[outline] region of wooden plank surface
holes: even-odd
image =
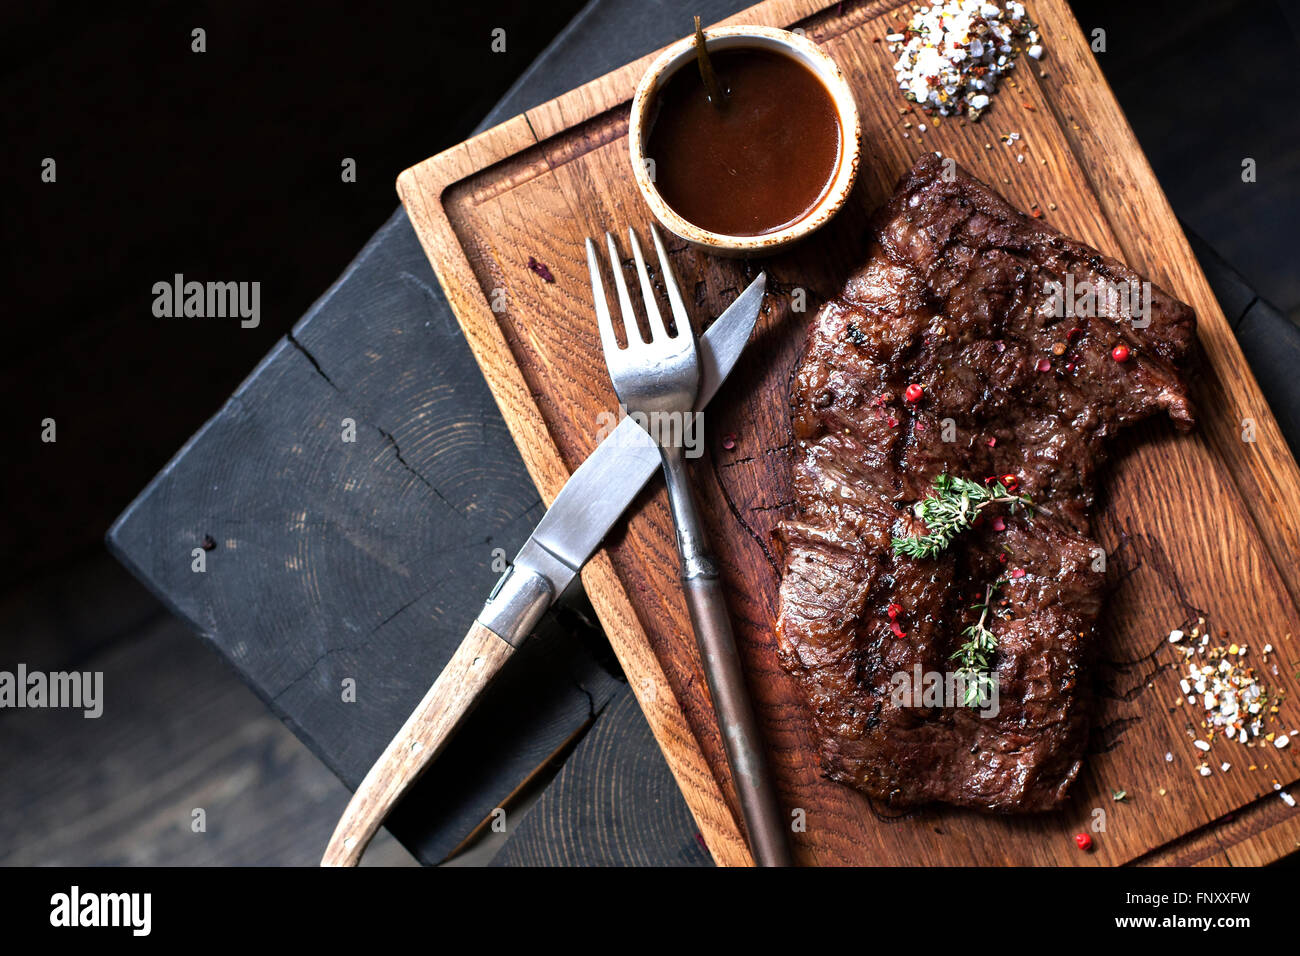
[[[1300,829],[1300,817],[1284,814],[1275,842],[1215,823],[1300,778],[1295,750],[1225,752],[1236,772],[1195,777],[1186,714],[1177,707],[1177,665],[1164,639],[1169,630],[1206,617],[1219,639],[1275,644],[1279,651],[1271,685],[1295,693],[1297,569],[1289,558],[1300,550],[1300,473],[1171,212],[1065,5],[1058,0],[1029,4],[1047,43],[1042,72],[1022,68],[979,125],[947,121],[905,134],[883,35],[897,28],[907,9],[888,2],[823,6],[810,0],[770,0],[727,21],[801,27],[842,64],[863,112],[864,153],[859,185],[845,212],[811,243],[765,262],[772,288],[750,355],[707,414],[709,453],[694,474],[731,590],[733,616],[787,806],[806,812],[807,829],[795,834],[800,861],[811,863],[1121,863],[1151,858],[1160,848],[1209,829],[1255,858],[1269,858]],[[897,815],[820,776],[802,702],[775,661],[772,630],[779,569],[768,538],[789,500],[787,381],[809,316],[793,311],[794,289],[806,290],[809,311],[836,291],[866,250],[867,218],[922,150],[950,154],[1023,209],[1036,202],[1055,227],[1125,260],[1197,309],[1206,362],[1192,384],[1203,424],[1192,436],[1177,436],[1161,422],[1144,425],[1121,441],[1099,508],[1097,533],[1109,551],[1116,588],[1105,615],[1096,727],[1085,769],[1066,810],[1031,818],[997,818],[938,808]],[[548,502],[595,443],[598,413],[615,405],[599,353],[581,244],[582,236],[648,219],[632,183],[626,153],[627,101],[648,60],[641,60],[403,172],[398,189],[534,479]],[[582,576],[589,595],[713,854],[721,864],[749,861],[676,578],[671,526],[662,490],[648,493]],[[677,243],[669,250],[698,322],[718,313],[758,268],[754,263],[716,260]],[[1077,853],[1069,836],[1095,819],[1098,810],[1108,822],[1091,855]],[[556,280],[548,284],[526,266],[530,257],[545,263]],[[1013,131],[1023,137],[1013,150],[997,138]],[[1246,418],[1254,425],[1254,442],[1240,440]]]
[[[39,668],[68,668],[103,673],[103,716],[85,720],[79,711],[55,708],[0,711],[0,842],[0,866],[70,866],[315,865],[349,793],[229,671],[221,659],[197,642],[183,623],[161,612],[152,622],[74,662],[55,661],[46,653],[17,658]],[[383,833],[363,862],[367,865],[400,865],[414,862],[393,838]],[[203,828],[196,830],[194,810],[203,810]]]
[[[400,210],[327,293],[119,518],[107,537],[112,551],[182,619],[219,650],[272,710],[348,785],[354,788],[448,661],[499,575],[494,565],[516,552],[543,512],[454,320],[435,295],[433,276]],[[619,680],[598,658],[599,634],[572,613],[543,621],[533,642],[516,655],[460,734],[388,821],[393,831],[424,863],[439,863],[603,707]],[[191,552],[210,537],[204,572],[194,572]],[[343,696],[345,679],[355,681],[355,700]]]
[[[711,862],[701,838],[631,691],[622,687],[602,712],[594,726],[492,862],[492,866],[704,866]]]

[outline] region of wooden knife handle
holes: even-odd
[[[391,809],[440,752],[479,699],[482,692],[515,650],[508,642],[476,621],[443,671],[360,784],[346,808],[330,840],[320,865],[325,866],[355,866]]]

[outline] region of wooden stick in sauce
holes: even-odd
[[[699,69],[709,100],[715,107],[722,109],[725,105],[725,94],[720,86],[707,50],[706,40],[701,27],[701,20],[700,16],[694,16],[695,34],[695,47]]]

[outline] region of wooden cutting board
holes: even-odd
[[[863,159],[856,193],[836,221],[800,248],[759,263],[716,259],[674,241],[670,257],[697,322],[717,315],[760,268],[768,269],[770,293],[748,352],[706,415],[708,451],[693,472],[709,532],[724,566],[736,629],[802,864],[980,864],[1261,863],[1300,846],[1300,817],[1273,790],[1300,779],[1300,740],[1287,749],[1216,741],[1211,776],[1198,775],[1192,707],[1177,705],[1179,662],[1166,635],[1203,617],[1219,643],[1246,642],[1269,686],[1293,697],[1282,709],[1286,731],[1299,726],[1300,616],[1300,473],[1156,180],[1064,0],[1028,0],[1048,52],[1040,64],[1024,59],[980,123],[938,122],[901,114],[885,37],[912,15],[909,4],[769,0],[724,22],[800,28],[839,62],[854,88],[863,119]],[[821,776],[805,706],[775,658],[779,566],[770,535],[791,500],[788,385],[809,318],[865,257],[868,217],[923,150],[952,156],[1024,210],[1036,206],[1059,229],[1125,261],[1196,308],[1205,361],[1192,383],[1201,423],[1191,435],[1177,435],[1166,422],[1148,422],[1120,440],[1096,514],[1115,587],[1103,617],[1095,725],[1085,767],[1064,810],[1027,817],[997,817],[943,807],[897,813]],[[652,57],[646,57],[401,173],[398,190],[533,477],[548,503],[597,442],[598,414],[617,406],[601,357],[582,239],[651,221],[631,178],[626,139],[630,95]],[[750,862],[678,580],[672,525],[661,484],[643,495],[583,574],[583,582],[714,858],[725,865]],[[1093,834],[1095,850],[1081,854],[1070,838],[1083,829]],[[1265,666],[1258,657],[1266,641],[1277,649]],[[1008,147],[998,137],[1015,131],[1022,139]]]

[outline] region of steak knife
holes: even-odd
[[[358,787],[339,821],[323,856],[321,866],[355,866],[390,810],[443,749],[484,690],[601,543],[606,534],[652,476],[660,471],[660,454],[654,439],[633,420],[625,416],[566,482],[541,521],[497,583],[455,654]],[[699,339],[701,375],[697,409],[706,405],[731,371],[748,342],[764,297],[766,278],[761,272]]]

